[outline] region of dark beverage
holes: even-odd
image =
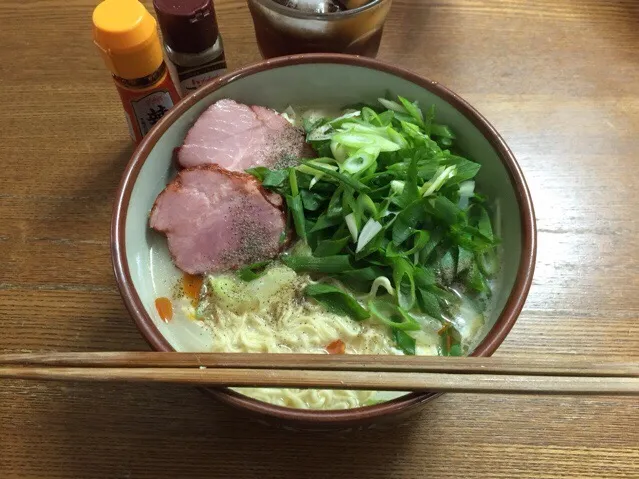
[[[300,53],[309,53],[330,52],[363,55],[373,57],[377,54],[381,40],[384,22],[392,0],[330,0],[247,0],[253,18],[258,45],[263,57],[267,58]]]

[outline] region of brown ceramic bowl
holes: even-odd
[[[156,196],[175,173],[172,164],[172,150],[181,143],[189,127],[205,108],[224,96],[249,104],[257,104],[281,110],[290,104],[309,106],[335,106],[373,100],[389,91],[419,101],[421,105],[436,104],[438,121],[449,125],[457,133],[457,145],[482,166],[476,181],[480,190],[501,204],[501,230],[503,254],[501,277],[495,291],[495,307],[484,337],[472,354],[476,356],[489,356],[495,351],[513,326],[523,306],[532,281],[536,250],[536,234],[533,204],[522,172],[509,148],[488,121],[463,99],[439,84],[397,67],[361,57],[332,54],[317,54],[284,57],[262,62],[228,74],[192,93],[176,105],[148,134],[135,152],[124,173],[117,195],[112,222],[111,245],[115,276],[125,303],[139,329],[153,349],[161,351],[189,351],[206,350],[206,339],[187,320],[182,324],[164,324],[154,309],[154,298],[166,295],[179,274],[171,263],[164,239],[148,229],[148,214]],[[383,423],[396,422],[424,406],[435,394],[411,393],[382,404],[347,410],[318,411],[287,408],[263,403],[227,389],[209,390],[209,394],[220,401],[250,413],[266,422],[292,428],[319,429],[380,427]]]

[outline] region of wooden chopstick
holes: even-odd
[[[108,352],[104,353],[56,353],[0,354],[0,378],[47,380],[143,382],[186,384],[222,387],[279,387],[411,391],[517,394],[560,394],[639,395],[639,362],[625,359],[603,361],[598,358],[572,358],[558,357],[536,358],[517,357],[473,358],[409,356],[205,353]]]
[[[13,365],[86,367],[153,368],[184,368],[204,366],[210,368],[293,369],[372,371],[392,371],[472,374],[477,373],[535,375],[600,376],[639,377],[639,362],[624,358],[603,360],[597,357],[562,356],[538,357],[515,356],[501,357],[450,357],[428,356],[296,354],[201,353],[159,352],[48,352],[44,353],[0,353],[0,366]]]

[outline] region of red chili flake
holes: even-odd
[[[329,344],[326,348],[326,351],[330,354],[344,354],[345,352],[346,345],[345,344],[342,340],[338,339]]]

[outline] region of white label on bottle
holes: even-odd
[[[153,125],[158,122],[173,105],[173,101],[168,91],[156,91],[140,99],[131,102],[135,116],[141,132],[142,136],[146,135]]]
[[[198,89],[206,83],[225,73],[226,69],[224,68],[203,73],[186,78],[180,81],[180,85],[182,90],[183,96],[193,91]]]

